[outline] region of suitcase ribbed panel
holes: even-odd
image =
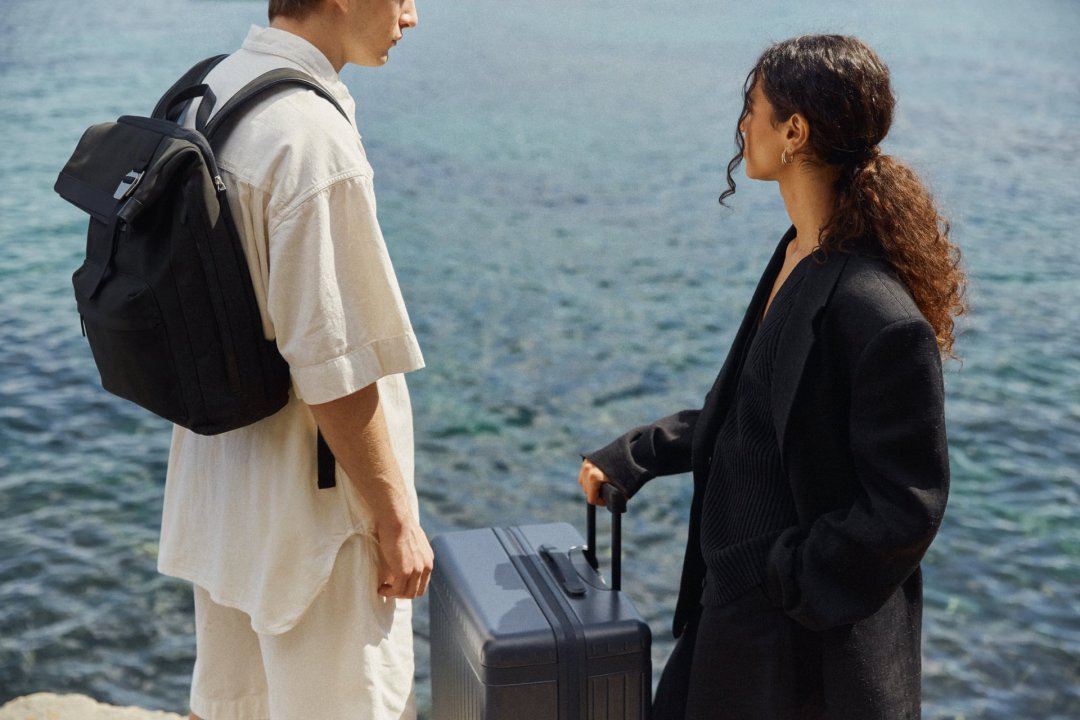
[[[431,620],[430,627],[430,638],[432,663],[431,678],[433,698],[438,698],[438,702],[433,708],[433,720],[456,720],[460,718],[481,718],[483,713],[482,697],[483,687],[462,652],[458,649],[454,621],[446,610],[445,604],[439,595],[432,593],[429,599]]]
[[[641,672],[589,678],[588,685],[588,720],[624,720],[628,718],[646,718],[648,702],[645,698],[643,683],[647,680]]]

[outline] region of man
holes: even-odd
[[[159,570],[194,584],[197,651],[191,693],[193,719],[270,718],[277,720],[395,719],[414,717],[411,600],[425,592],[434,556],[419,522],[413,481],[412,414],[403,374],[424,365],[376,219],[372,174],[356,129],[329,101],[306,89],[290,86],[273,92],[248,109],[217,154],[232,209],[242,236],[267,337],[273,338],[290,367],[293,393],[283,410],[251,426],[209,438],[175,428],[165,493]],[[405,30],[418,24],[414,0],[269,0],[270,28],[252,28],[242,48],[215,68],[206,79],[221,106],[237,90],[264,71],[284,67],[301,69],[323,85],[352,118],[356,106],[338,75],[345,63],[379,67]],[[316,430],[321,430],[338,461],[337,486],[317,489]]]

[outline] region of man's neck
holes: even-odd
[[[307,41],[321,51],[331,64],[335,71],[340,73],[345,63],[345,52],[336,30],[336,25],[328,13],[321,13],[313,11],[299,19],[278,15],[270,22],[270,27],[291,33]]]

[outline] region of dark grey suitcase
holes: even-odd
[[[444,534],[434,539],[435,567],[430,586],[432,720],[645,720],[651,701],[651,633],[628,598],[619,590],[620,516],[626,500],[611,492],[604,495],[612,512],[612,582],[609,588],[598,571],[595,553],[595,508],[589,505],[587,546],[573,526],[563,523],[471,530]]]

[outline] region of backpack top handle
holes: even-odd
[[[221,54],[206,59],[198,63],[190,69],[173,84],[159,100],[150,117],[170,120],[176,123],[181,113],[182,109],[179,104],[178,96],[194,86],[200,85],[207,74],[218,64],[229,55]],[[203,94],[199,93],[195,95],[189,95],[187,99]]]

